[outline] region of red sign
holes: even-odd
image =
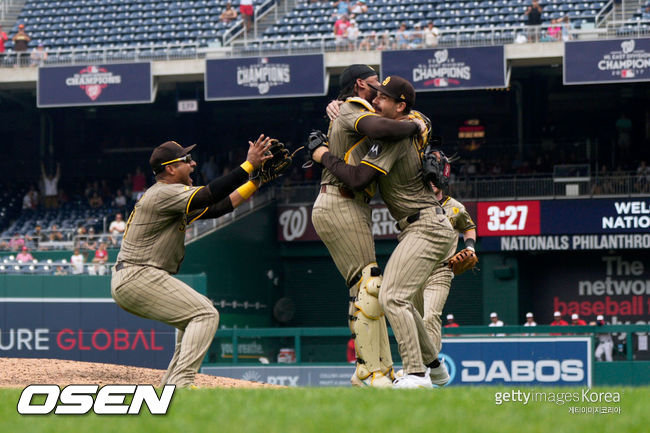
[[[503,236],[526,235],[536,235],[540,234],[540,201],[510,201],[508,202],[481,202],[477,203],[477,228],[478,236]]]

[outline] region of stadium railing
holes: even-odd
[[[596,341],[598,334],[609,333],[625,333],[626,360],[630,361],[634,360],[633,337],[634,333],[645,333],[650,332],[650,325],[644,324],[621,324],[619,325],[591,326],[560,326],[540,325],[535,327],[513,326],[496,327],[480,326],[463,326],[455,328],[442,328],[443,337],[452,338],[461,337],[484,338],[493,338],[497,332],[499,337],[519,337],[529,339],[552,336],[569,335],[591,336]],[[293,339],[296,363],[302,362],[302,338],[309,337],[350,337],[350,330],[346,327],[321,328],[315,327],[311,328],[241,328],[219,329],[215,338],[231,339],[232,343],[232,357],[231,361],[234,365],[239,362],[238,346],[240,338],[272,338],[289,337]],[[389,335],[393,335],[392,329],[389,329]]]

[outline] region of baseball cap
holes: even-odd
[[[185,156],[193,150],[196,144],[187,147],[183,147],[175,141],[167,141],[154,149],[150,158],[150,165],[155,174],[160,173],[163,169],[163,165],[177,159]]]
[[[526,315],[526,318],[531,318],[533,317],[533,313],[532,312],[528,312]]]
[[[24,28],[25,27],[24,24],[19,24],[18,28]]]
[[[555,311],[554,314],[554,316],[561,316],[561,313],[559,311]]]
[[[595,318],[599,321],[604,320],[604,316],[602,315],[597,315],[597,318]]]
[[[29,249],[25,246],[23,246],[22,249],[22,251],[26,251]]]
[[[495,312],[493,312],[490,314],[490,318],[493,318],[497,317],[497,313]]]
[[[341,75],[339,81],[341,88],[345,88],[349,87],[355,83],[356,79],[364,79],[370,77],[374,75],[378,75],[376,71],[369,66],[362,64],[353,64],[346,68]]]
[[[573,319],[571,320],[577,320],[579,318],[578,314],[574,314],[576,313],[572,314],[571,318]]]
[[[407,79],[394,75],[385,78],[379,86],[369,86],[376,90],[398,101],[406,102],[408,107],[412,107],[415,102],[415,91],[411,83]]]
[[[454,315],[453,314],[449,314],[446,316],[447,320],[452,320],[454,319]]]

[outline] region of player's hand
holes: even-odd
[[[320,164],[322,160],[322,156],[327,152],[329,151],[329,148],[325,146],[320,146],[314,152],[313,151],[312,158],[315,162]]]
[[[413,122],[418,126],[419,132],[419,134],[422,134],[426,132],[427,131],[427,127],[425,123],[422,119],[415,117],[409,120]]]
[[[326,108],[326,112],[329,119],[333,121],[335,119],[339,116],[340,112],[340,107],[343,103],[343,101],[335,100],[334,100],[330,102]]]
[[[249,141],[249,148],[247,156],[247,161],[251,163],[256,170],[261,166],[263,162],[273,157],[271,154],[266,154],[270,146],[271,137],[266,137],[262,133],[258,138],[255,143]]]

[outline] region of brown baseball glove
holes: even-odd
[[[460,275],[468,270],[473,269],[478,262],[478,258],[473,250],[466,248],[459,252],[450,259],[448,263],[449,266],[452,270],[455,275]]]

